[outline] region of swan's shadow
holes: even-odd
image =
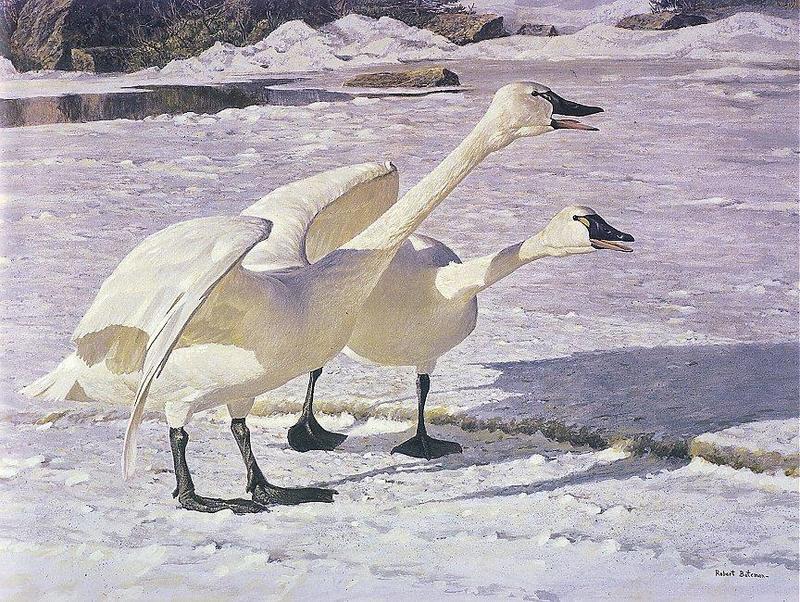
[[[794,343],[742,344],[623,349],[619,351],[580,353],[568,357],[548,360],[493,363],[484,365],[500,372],[495,381],[481,388],[498,388],[513,395],[501,401],[483,405],[469,411],[470,416],[486,419],[502,417],[516,420],[531,418],[586,428],[594,432],[621,435],[653,434],[657,438],[686,438],[754,421],[794,418],[798,416],[798,345]]]

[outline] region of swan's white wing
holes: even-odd
[[[144,301],[150,312],[135,326],[147,333],[149,342],[146,349],[142,375],[126,431],[123,452],[123,473],[126,478],[132,473],[136,454],[135,437],[144,411],[147,395],[153,380],[161,372],[186,325],[214,288],[230,271],[240,265],[241,260],[256,244],[270,236],[271,222],[259,218],[239,216],[203,218],[181,223],[166,229],[149,238],[127,256],[101,289],[116,289],[125,285],[125,276],[131,276],[140,281],[144,273],[152,278],[144,289],[137,290],[136,295],[153,296],[163,303],[155,307],[150,299]],[[133,317],[139,318],[138,308],[127,307],[117,314],[116,318],[131,324]],[[169,258],[173,251],[180,257],[179,262]],[[103,297],[101,305],[116,296],[108,295]],[[175,271],[176,264],[181,270],[180,274]]]
[[[132,373],[141,371],[147,347],[163,326],[162,320],[192,288],[220,270],[229,270],[232,256],[238,257],[269,235],[270,223],[258,218],[234,216],[201,218],[175,224],[148,237],[127,255],[102,285],[94,301],[78,325],[73,336],[78,354],[89,366],[105,361],[107,369],[115,373]]]
[[[257,244],[242,263],[247,269],[258,271],[278,271],[308,265],[347,242],[383,214],[397,199],[399,179],[396,168],[390,163],[372,162],[337,168],[280,187],[243,211],[242,215],[256,216],[273,222],[273,228],[268,240]]]

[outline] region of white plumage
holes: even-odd
[[[24,389],[27,394],[45,396],[117,391],[121,388],[104,380],[138,375],[134,407],[126,436],[124,470],[127,476],[133,469],[135,433],[148,396],[163,404],[170,428],[181,502],[188,507],[213,511],[194,492],[183,455],[188,437],[182,429],[195,412],[226,404],[236,425],[251,409],[254,397],[325,364],[345,346],[354,328],[356,316],[401,245],[419,224],[479,162],[517,138],[551,132],[557,127],[551,117],[553,101],[542,96],[550,90],[537,84],[512,84],[499,90],[486,114],[464,141],[434,170],[396,202],[397,172],[390,164],[370,163],[332,170],[280,188],[236,216],[205,218],[179,223],[149,237],[133,250],[107,279],[75,333],[76,353],[86,370],[70,357],[51,374]],[[254,463],[247,434],[237,438],[250,474],[250,489],[266,482]],[[278,503],[323,500],[312,495]],[[265,494],[259,502],[275,498]]]

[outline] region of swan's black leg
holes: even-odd
[[[237,514],[260,512],[267,509],[247,499],[232,499],[228,500],[203,497],[196,494],[186,459],[185,453],[189,438],[188,434],[184,428],[170,428],[170,442],[173,456],[177,486],[173,494],[184,509],[202,512],[215,512],[228,509]]]
[[[307,488],[284,488],[273,485],[268,482],[260,469],[252,452],[249,428],[247,426],[243,417],[231,420],[231,430],[238,445],[247,468],[247,491],[252,493],[253,501],[264,506],[277,504],[284,505],[294,505],[309,502],[332,502],[336,490],[311,487]]]
[[[290,447],[298,452],[306,452],[310,450],[322,450],[331,451],[340,445],[348,437],[343,434],[327,431],[317,421],[313,413],[313,401],[315,384],[322,372],[322,367],[310,373],[308,388],[302,412],[298,422],[289,429],[287,437]]]
[[[417,432],[413,437],[393,448],[392,453],[398,453],[419,458],[432,459],[455,453],[462,453],[462,447],[457,443],[433,438],[427,435],[424,418],[424,410],[427,397],[430,387],[430,376],[426,374],[418,374],[417,381],[418,415]]]

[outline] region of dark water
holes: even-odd
[[[277,89],[268,87],[285,84],[295,80],[273,79],[250,82],[242,82],[213,85],[163,85],[141,86],[129,92],[83,94],[15,99],[0,99],[0,127],[15,127],[57,123],[68,123],[115,119],[136,119],[163,114],[176,114],[188,112],[203,113],[215,113],[226,108],[242,108],[253,105],[269,105],[300,106],[322,101],[332,102],[349,100],[355,97],[351,94],[318,89]]]

